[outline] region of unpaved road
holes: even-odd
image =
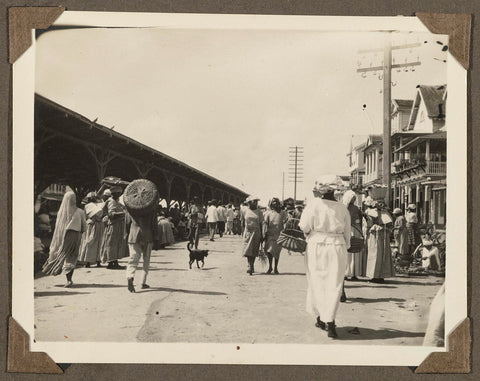
[[[266,275],[264,266],[257,262],[254,276],[246,274],[246,261],[241,255],[242,242],[239,236],[226,236],[213,242],[201,238],[200,248],[210,249],[204,269],[188,269],[188,255],[185,242],[177,243],[169,248],[153,252],[148,282],[152,288],[142,291],[137,284],[137,294],[127,292],[125,271],[100,268],[80,268],[75,270],[72,289],[63,289],[64,277],[40,277],[35,280],[35,320],[37,341],[183,342],[251,343],[329,343],[342,344],[421,345],[426,327],[430,302],[443,282],[443,278],[429,277],[398,277],[387,280],[386,285],[370,284],[365,281],[346,282],[348,301],[340,305],[337,321],[339,341],[327,339],[326,333],[314,327],[314,319],[305,312],[306,281],[303,256],[282,251],[279,269],[281,275]],[[357,326],[360,334],[349,332]]]

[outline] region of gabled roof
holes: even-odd
[[[430,118],[435,118],[444,117],[445,113],[444,104],[444,100],[443,98],[446,91],[446,85],[438,86],[427,86],[421,85],[419,87],[419,91],[426,106],[427,111]]]
[[[420,104],[421,101],[423,101],[427,110],[427,116],[430,118],[445,118],[445,94],[447,90],[446,85],[434,86],[418,85],[416,97],[413,105],[407,129],[410,130],[414,127]]]
[[[368,139],[364,148],[364,150],[365,150],[371,146],[374,145],[379,145],[383,144],[383,135],[369,135]]]
[[[397,99],[393,99],[392,102],[395,108],[396,107],[398,109],[409,110],[411,109],[414,101],[413,100]]]

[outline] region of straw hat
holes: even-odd
[[[393,214],[396,215],[400,215],[402,214],[402,210],[400,208],[396,208],[393,210]]]
[[[407,207],[408,210],[416,210],[416,205],[412,203],[413,204],[409,204]]]

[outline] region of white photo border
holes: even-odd
[[[34,127],[35,57],[35,38],[32,30],[33,45],[13,64],[13,153],[12,278],[12,316],[30,336],[31,351],[46,352],[56,363],[182,363],[223,364],[362,365],[417,366],[433,351],[444,351],[449,348],[398,346],[266,344],[250,344],[240,343],[222,344],[144,343],[34,342],[34,285],[32,256],[24,253],[33,253],[33,238],[33,224],[24,221],[33,221]],[[448,141],[447,148],[447,173],[448,181],[447,204],[447,249],[448,255],[446,277],[446,314],[445,329],[447,337],[467,316],[467,96],[467,70],[448,52],[447,82],[448,86],[447,118]],[[66,11],[55,21],[54,26],[131,27],[207,29],[311,30],[330,32],[383,32],[391,31],[406,32],[429,32],[417,17],[370,17],[231,15],[97,12],[76,12]]]

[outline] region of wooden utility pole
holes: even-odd
[[[296,201],[297,182],[303,182],[303,147],[294,146],[296,147],[289,147],[289,182],[294,182],[294,200]]]
[[[391,62],[392,58],[390,36],[386,34],[384,45],[383,92],[383,162],[382,174],[383,178],[383,184],[387,186],[387,191],[385,199],[386,205],[391,208],[392,207],[391,202]]]
[[[422,65],[420,61],[408,62],[397,64],[392,59],[392,51],[402,49],[412,49],[421,46],[421,43],[416,43],[394,46],[391,45],[391,34],[386,34],[383,48],[372,49],[368,50],[359,50],[359,54],[383,52],[383,62],[382,66],[357,68],[357,72],[362,73],[362,77],[366,77],[366,72],[381,72],[383,77],[383,149],[382,170],[383,184],[387,186],[387,191],[385,201],[386,205],[391,208],[391,159],[391,102],[392,104],[391,92],[392,68],[397,69],[405,68],[409,67],[413,69],[416,66]]]

